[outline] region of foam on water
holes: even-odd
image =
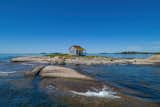
[[[22,63],[22,65],[29,65],[33,66],[35,64],[27,63]]]
[[[0,76],[8,76],[10,74],[16,73],[18,71],[6,72],[0,71]]]
[[[100,91],[91,91],[83,92],[71,91],[71,93],[83,96],[92,97],[106,98],[111,98],[112,99],[116,98],[120,98],[120,96],[116,96],[117,93],[107,89],[105,87]]]

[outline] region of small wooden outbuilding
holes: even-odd
[[[69,50],[70,54],[79,56],[83,56],[86,55],[86,50],[80,46],[78,45],[74,45],[70,47]]]

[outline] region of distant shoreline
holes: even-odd
[[[126,51],[122,52],[112,53],[98,53],[101,54],[160,54],[160,52],[142,52],[130,51]]]

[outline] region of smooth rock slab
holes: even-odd
[[[42,78],[48,77],[59,78],[64,78],[75,79],[90,80],[94,80],[94,79],[88,76],[82,74],[73,69],[64,67],[56,66],[47,66],[41,70],[39,74]]]
[[[37,57],[27,56],[25,57],[19,57],[11,59],[12,62],[32,62],[45,63],[49,63],[51,59],[48,57],[43,56],[45,57]]]

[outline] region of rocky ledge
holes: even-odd
[[[40,86],[44,88],[48,86],[53,86],[61,90],[65,91],[69,91],[73,90],[74,91],[78,91],[85,92],[89,90],[93,90],[93,88],[97,89],[98,90],[102,90],[105,85],[104,83],[96,81],[95,79],[89,76],[85,75],[74,69],[73,69],[66,67],[58,66],[48,65],[46,66],[39,66],[35,67],[32,71],[26,71],[24,75],[26,76],[24,77],[33,77],[32,79],[36,77],[40,77],[40,81],[41,85]]]
[[[72,91],[81,92],[87,92],[88,90],[93,91],[94,89],[101,90],[104,88],[105,84],[101,82],[96,81],[95,79],[89,76],[83,74],[78,71],[75,70],[67,67],[57,66],[47,65],[49,66],[39,66],[35,67],[32,71],[26,71],[24,75],[28,78],[32,77],[32,79],[37,78],[35,77],[40,77],[40,86],[42,89],[53,88],[53,87],[57,89],[62,92],[68,92]]]
[[[25,76],[31,76],[35,77],[36,76],[40,76],[42,78],[63,78],[74,79],[89,80],[94,80],[94,79],[88,76],[84,75],[73,69],[65,67],[58,66],[54,66],[50,65],[51,66],[39,66],[35,67],[32,71],[25,72]]]

